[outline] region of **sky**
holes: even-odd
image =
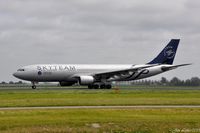
[[[68,64],[141,64],[146,63],[153,59],[165,46],[172,38],[181,38],[174,64],[193,63],[193,65],[177,69],[151,78],[152,79],[159,79],[163,76],[169,79],[175,76],[184,79],[190,78],[196,76],[200,77],[200,52],[200,19],[199,15],[200,11],[200,1],[198,0],[135,0],[13,0],[0,0],[0,59],[1,63],[0,68],[0,81],[19,81],[11,75],[20,67],[33,64],[55,63]]]

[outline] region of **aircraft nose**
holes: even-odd
[[[13,73],[13,76],[18,78],[19,76],[18,72],[14,72],[16,73]]]

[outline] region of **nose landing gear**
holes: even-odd
[[[36,87],[35,82],[31,82],[32,84],[32,89],[36,89]]]
[[[32,89],[36,89],[36,86],[34,85],[32,85]]]

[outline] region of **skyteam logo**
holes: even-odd
[[[164,51],[164,56],[168,58],[169,59],[171,59],[175,56],[175,52],[172,46],[169,46],[165,48]]]

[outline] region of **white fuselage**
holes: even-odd
[[[98,73],[110,72],[111,71],[122,70],[146,66],[146,64],[142,65],[99,65],[95,64],[91,65],[83,64],[41,64],[37,65],[32,65],[23,67],[13,74],[16,77],[25,80],[29,81],[42,82],[52,82],[69,81],[73,81],[77,79],[73,77],[80,76],[84,76],[91,75],[91,76]],[[134,73],[130,73],[122,75],[121,76],[128,77],[126,78],[122,78],[118,75],[112,79],[109,80],[112,81],[122,81],[135,80],[145,78],[156,75],[163,72],[161,68],[164,66],[173,66],[171,65],[157,65],[152,67],[139,70],[138,71]]]

